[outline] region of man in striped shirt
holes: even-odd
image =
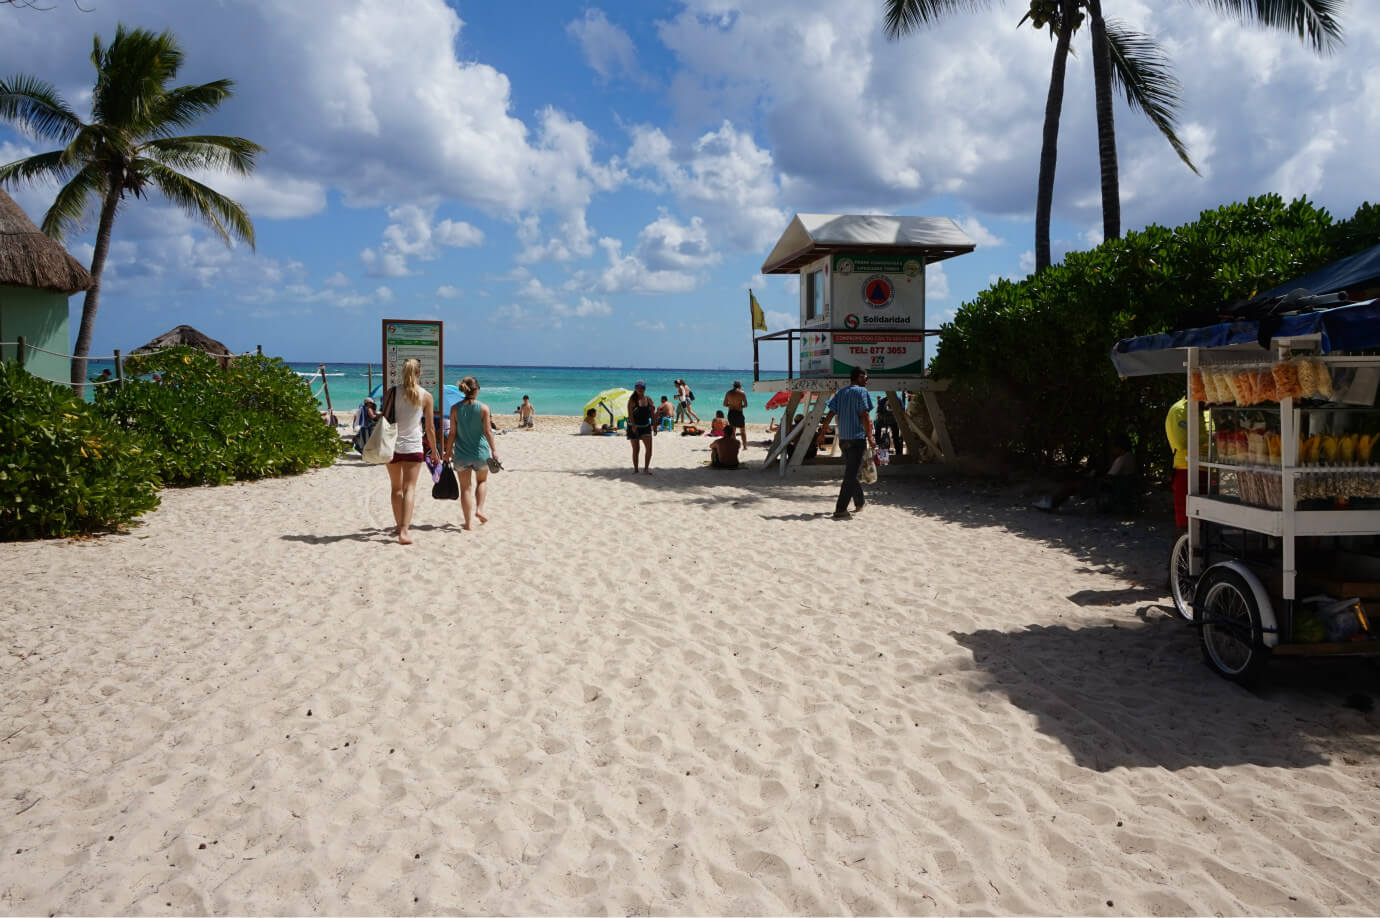
[[[821,426],[825,428],[837,416],[837,436],[845,462],[844,477],[833,515],[833,519],[850,519],[849,502],[853,502],[853,512],[860,512],[866,504],[858,475],[866,448],[876,449],[870,415],[873,405],[866,387],[868,376],[866,370],[855,366],[850,375],[850,385],[836,392],[827,403],[828,412]]]

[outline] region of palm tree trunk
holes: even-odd
[[[87,355],[89,351],[94,328],[94,321],[99,303],[101,277],[109,248],[114,220],[122,188],[122,181],[118,178],[112,178],[102,206],[90,269],[92,283],[85,293],[82,313],[71,366],[71,382],[76,393],[81,396],[86,382]]]
[[[1087,0],[1091,21],[1091,35],[1102,198],[1104,240],[1120,238],[1119,178],[1115,134],[1111,77],[1110,52],[1101,9],[1100,0]]]
[[[1078,0],[1062,0],[1060,22],[1047,97],[1037,190],[1037,206],[1035,222],[1035,269],[1037,274],[1050,266],[1051,260],[1050,228],[1054,182],[1057,159],[1057,143],[1064,91],[1067,58]]]

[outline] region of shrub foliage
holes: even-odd
[[[127,360],[125,386],[100,387],[96,404],[107,417],[136,436],[156,465],[164,483],[174,485],[221,484],[233,481],[291,474],[331,464],[345,446],[333,429],[323,423],[309,385],[280,359],[249,355],[236,357],[225,370],[210,356],[188,347],[175,347]]]
[[[116,529],[158,505],[158,476],[154,464],[134,438],[111,423],[95,408],[74,395],[69,387],[54,385],[27,373],[15,362],[0,363],[0,403],[7,407],[0,415],[0,540],[60,537]]]
[[[1070,252],[1061,264],[1017,282],[1001,280],[960,307],[952,323],[945,324],[931,368],[934,376],[951,380],[947,416],[959,450],[1014,454],[1028,464],[1103,462],[1107,445],[1117,432],[1131,432],[1143,467],[1162,475],[1170,459],[1162,430],[1165,412],[1185,391],[1180,376],[1118,380],[1108,354],[1118,339],[1173,329],[1190,309],[1226,304],[1280,284],[1380,241],[1380,209],[1364,203],[1350,220],[1339,223],[1303,198],[1286,204],[1278,195],[1267,195],[1202,213],[1197,221],[1171,230],[1154,225],[1086,252]]]

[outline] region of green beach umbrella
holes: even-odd
[[[633,392],[626,388],[611,388],[603,391],[592,398],[586,405],[583,411],[587,414],[590,409],[596,410],[596,419],[598,423],[607,423],[615,426],[618,421],[627,417],[627,403]],[[609,416],[608,421],[604,420],[605,415]]]

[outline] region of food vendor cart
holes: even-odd
[[[1380,418],[1376,397],[1380,366],[1380,299],[1316,309],[1345,299],[1344,295],[1311,296],[1300,290],[1261,319],[1122,340],[1113,349],[1111,358],[1122,376],[1184,372],[1188,399],[1188,529],[1170,553],[1170,582],[1176,608],[1198,628],[1204,660],[1221,675],[1244,683],[1259,675],[1271,656],[1380,654]]]

